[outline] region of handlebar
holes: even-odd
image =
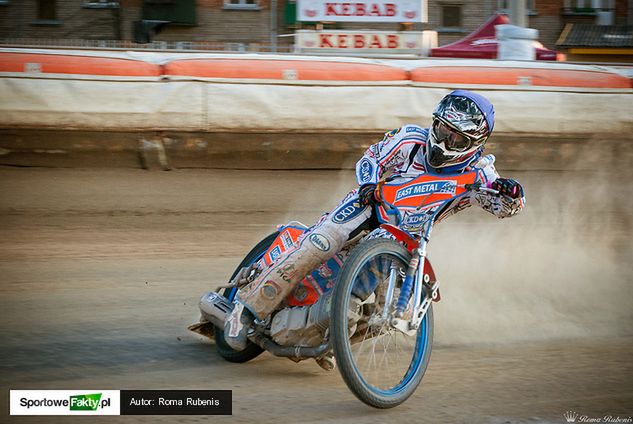
[[[470,184],[465,184],[463,187],[467,190],[477,192],[482,192],[492,194],[496,196],[500,195],[500,191],[486,187],[480,182],[476,182],[478,183]]]
[[[478,183],[459,185],[469,191],[477,192],[486,193],[490,194],[494,196],[500,196],[500,192],[494,189],[486,187],[482,182],[476,182]],[[383,185],[385,181],[381,181],[377,183],[376,188],[374,192],[377,203],[386,206],[387,204],[383,202],[383,200],[380,195],[381,186]],[[420,209],[423,203],[416,209]],[[432,193],[428,193],[427,197],[431,195]]]

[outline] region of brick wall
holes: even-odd
[[[472,1],[448,0],[429,0],[428,8],[429,16],[429,20],[424,29],[438,30],[438,43],[440,46],[452,43],[464,37],[476,29],[488,19],[494,12],[496,3],[494,0]],[[457,5],[461,6],[462,12],[462,24],[460,30],[446,29],[442,29],[442,7],[449,5]]]
[[[259,10],[233,10],[225,8],[223,0],[197,0],[197,25],[193,27],[181,26],[167,26],[162,33],[155,37],[155,40],[176,41],[184,40],[191,41],[206,41],[252,43],[270,44],[270,31],[271,25],[270,0],[259,0]]]
[[[629,13],[633,13],[633,11],[629,10],[629,0],[616,0],[616,6],[615,4],[616,10],[616,16],[621,17],[627,17]]]
[[[116,18],[111,10],[95,9],[85,9],[81,7],[82,0],[57,0],[57,22],[37,23],[37,0],[11,0],[7,5],[0,5],[0,38],[84,39],[115,39],[117,31]],[[256,10],[227,10],[222,0],[197,0],[197,26],[168,26],[154,39],[158,41],[196,41],[253,43],[270,44],[271,0],[260,0],[260,8]],[[459,40],[477,28],[495,12],[498,4],[497,0],[428,0],[429,22],[413,24],[412,30],[430,29],[439,31],[439,46]],[[535,0],[535,15],[529,16],[529,25],[539,30],[541,43],[553,49],[556,41],[566,22],[595,22],[594,16],[560,16],[564,0]],[[142,18],[142,0],[120,0],[120,27],[123,39],[131,40],[133,22]],[[462,26],[456,30],[441,29],[441,15],[443,5],[460,5],[462,9]],[[341,23],[335,26],[341,29],[355,29],[400,30],[400,24],[389,23]],[[617,22],[624,23],[628,12],[628,0],[616,0]],[[283,13],[286,0],[277,0],[279,34],[293,32],[283,27]],[[279,44],[291,43],[292,37],[278,39]]]
[[[58,21],[57,25],[39,25],[35,23],[37,15],[37,0],[23,0],[11,1],[8,5],[0,6],[0,38],[13,38],[112,39],[116,38],[116,22],[111,10],[87,9],[81,8],[81,0],[57,0]],[[197,0],[197,25],[192,27],[182,26],[167,26],[154,40],[250,42],[268,43],[270,39],[270,0],[260,0],[260,10],[228,10],[223,7],[223,0]],[[473,1],[457,0],[429,0],[429,23],[413,25],[415,30],[439,28],[441,17],[441,6],[445,4],[462,4],[463,28],[461,32],[440,32],[440,45],[455,41],[478,27],[493,11],[494,0]],[[121,27],[123,39],[132,39],[132,22],[141,19],[142,0],[121,0]],[[342,29],[363,29],[370,28],[392,30],[401,29],[399,24],[362,23],[354,24],[339,24]],[[282,20],[285,0],[278,0],[278,23]],[[281,27],[279,33],[288,32]]]
[[[561,20],[559,15],[553,16],[543,15],[539,14],[535,16],[529,16],[528,24],[530,28],[538,29],[539,33],[539,40],[545,47],[556,50],[556,43],[564,27],[564,22]]]
[[[82,0],[57,0],[57,22],[40,23],[37,19],[37,0],[32,0],[10,1],[7,5],[0,6],[0,38],[79,39],[90,39],[111,40],[117,38],[117,21],[111,9],[86,9],[81,7]],[[160,34],[155,37],[155,41],[216,41],[221,42],[270,43],[270,0],[260,0],[260,8],[256,10],[225,10],[223,0],[197,0],[197,26],[167,26]],[[121,4],[120,14],[122,37],[127,40],[131,40],[133,22],[142,18],[142,0],[123,0]]]
[[[560,16],[560,12],[564,5],[564,0],[535,0],[535,9],[538,16]]]
[[[6,5],[0,7],[0,37],[15,38],[94,39],[115,39],[115,22],[111,10],[101,9],[85,9],[81,7],[81,2],[77,0],[57,0],[56,22],[43,22],[38,20],[37,0],[22,0],[20,1],[11,1]]]
[[[154,39],[158,41],[164,40],[168,41],[173,40],[233,42],[242,42],[246,43],[257,42],[269,43],[270,37],[270,10],[230,10],[203,8],[198,8],[197,20],[198,25],[194,27],[176,26],[168,26],[158,35]]]
[[[17,30],[17,17],[15,12],[15,8],[10,5],[12,4],[4,4],[0,6],[0,37],[12,37],[16,36]]]

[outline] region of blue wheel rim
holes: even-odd
[[[427,314],[422,321],[416,337],[414,353],[412,355],[410,364],[400,382],[390,389],[381,389],[368,382],[358,368],[355,360],[351,361],[357,376],[366,387],[376,394],[385,397],[393,397],[399,395],[402,391],[406,389],[419,372],[423,365],[425,355],[428,349],[429,333],[429,320]],[[362,270],[372,258],[368,258],[359,268],[359,272],[354,276],[354,282]],[[350,285],[350,293],[354,289],[354,285]]]

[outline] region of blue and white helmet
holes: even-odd
[[[440,170],[450,172],[460,172],[479,158],[484,148],[484,144],[492,132],[494,125],[494,107],[487,99],[480,95],[466,90],[455,90],[442,99],[433,113],[433,120],[429,132],[428,145],[426,151],[426,160],[431,167]]]

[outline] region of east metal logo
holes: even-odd
[[[361,161],[359,168],[361,178],[361,182],[366,182],[370,181],[373,174],[374,169],[369,159],[365,158]]]
[[[339,224],[344,223],[354,218],[363,212],[364,208],[355,200],[353,200],[339,208],[337,212],[333,215],[332,221]]]
[[[309,241],[318,249],[325,252],[329,250],[330,248],[330,244],[328,240],[325,236],[322,235],[317,233],[313,234],[309,236]]]
[[[400,189],[396,192],[395,201],[398,201],[410,197],[434,193],[441,194],[455,194],[456,189],[456,185],[455,181],[432,181],[413,185]]]

